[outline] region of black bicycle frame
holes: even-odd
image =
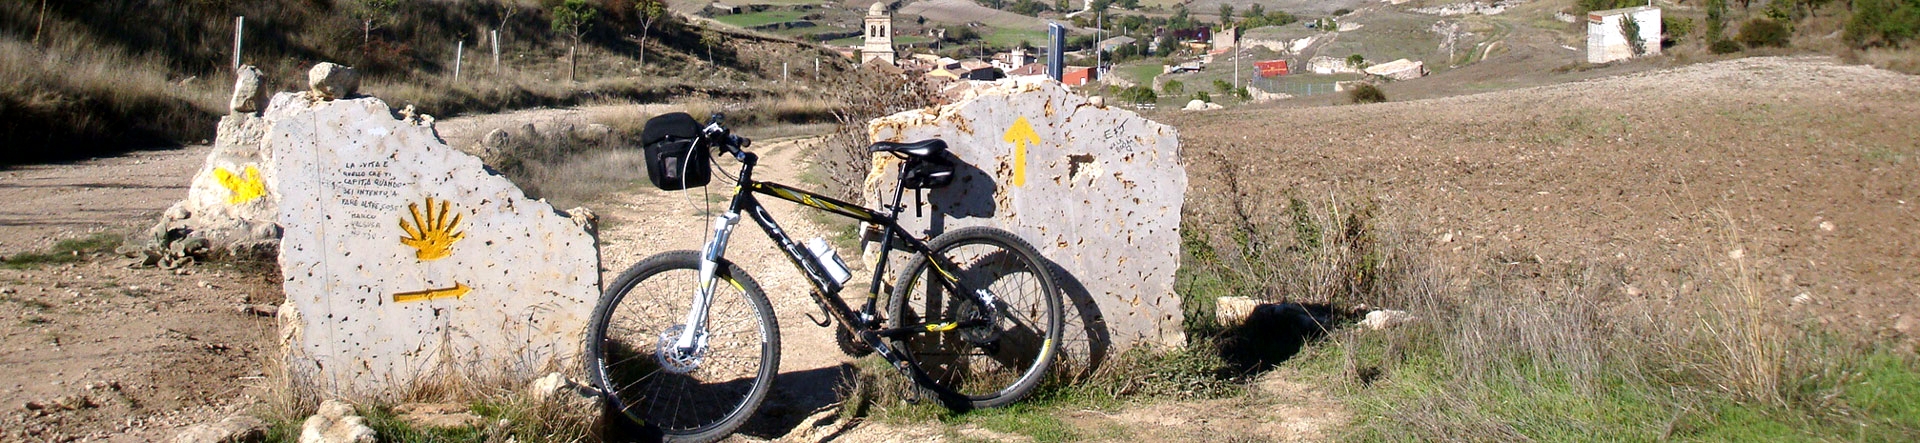
[[[923,241],[907,234],[898,224],[895,215],[877,212],[861,206],[777,183],[752,180],[752,171],[757,162],[757,156],[748,152],[740,152],[735,155],[742,163],[738,179],[740,184],[729,206],[729,212],[746,212],[807,277],[831,315],[853,328],[854,333],[876,329],[877,304],[889,256],[897,241],[909,252],[927,256],[929,265],[940,278],[929,278],[940,283],[944,289],[971,297],[976,295],[959,289],[959,283],[950,270],[950,266]],[[754,194],[766,195],[881,227],[883,245],[869,285],[869,297],[863,309],[856,314],[839,295],[842,286],[830,277],[818,259],[789,237]],[[941,324],[931,328],[925,323],[878,331],[878,336],[894,336],[905,333],[951,329],[953,324]],[[891,205],[885,206],[895,214],[904,209],[900,204],[904,194],[904,187],[897,184]]]

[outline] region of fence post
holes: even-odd
[[[244,21],[244,16],[236,16],[235,21],[234,42],[234,46],[232,58],[232,69],[237,72],[241,65],[242,55]]]
[[[33,39],[33,44],[37,47],[40,41],[40,37],[44,27],[47,4],[47,0],[42,0],[40,7],[38,20]]]
[[[497,72],[500,64],[499,35],[498,29],[491,30],[492,57],[493,61],[492,66],[493,70]]]
[[[457,41],[456,52],[456,56],[454,76],[454,82],[457,83],[460,81],[462,64],[463,59],[464,41]]]

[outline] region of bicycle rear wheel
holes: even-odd
[[[905,335],[890,342],[906,360],[928,376],[921,387],[934,391],[949,408],[960,410],[1003,406],[1026,397],[1044,379],[1058,352],[1062,331],[1062,306],[1051,268],[1029,244],[1007,231],[984,227],[965,227],[937,236],[929,245],[963,291],[986,291],[994,300],[1000,314],[991,318],[973,298],[947,291],[928,256],[914,256],[902,270],[887,306],[893,328],[916,324],[988,320],[982,325]]]
[[[726,436],[741,425],[763,401],[778,370],[779,332],[771,307],[756,283],[744,272],[724,261],[717,267],[716,284],[708,312],[706,333],[695,340],[696,349],[688,353],[675,346],[696,292],[700,259],[695,251],[673,251],[651,257],[626,270],[602,296],[590,325],[587,352],[590,381],[605,394],[613,416],[652,428],[670,442],[710,442]]]

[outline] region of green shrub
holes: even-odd
[[[1357,104],[1378,103],[1387,101],[1387,97],[1376,85],[1362,83],[1348,90],[1348,95],[1351,102]]]
[[[1205,91],[1197,91],[1193,96],[1194,100],[1199,100],[1203,102],[1211,102],[1213,101],[1210,94]]]
[[[1739,43],[1729,40],[1718,40],[1713,42],[1709,46],[1709,51],[1715,54],[1728,54],[1740,52],[1742,48]]]
[[[1787,47],[1792,33],[1784,24],[1774,20],[1762,18],[1754,18],[1743,24],[1736,39],[1750,48],[1758,48],[1764,46]]]
[[[1128,88],[1120,92],[1119,96],[1124,100],[1137,104],[1158,102],[1157,94],[1149,87],[1136,85]]]
[[[1669,44],[1676,42],[1690,35],[1695,24],[1692,18],[1669,16],[1662,16],[1662,27],[1664,35],[1663,41]]]
[[[1170,80],[1161,86],[1162,92],[1170,96],[1180,96],[1184,91],[1184,85],[1182,82],[1175,80]]]
[[[1908,41],[1920,36],[1920,0],[1856,0],[1853,4],[1854,13],[1844,27],[1844,36],[1848,41],[1857,46],[1863,47],[1875,45],[1884,45],[1897,47]]]

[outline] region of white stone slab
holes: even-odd
[[[318,102],[308,93],[276,95],[264,116],[272,123],[265,136],[277,165],[274,181],[280,204],[279,221],[285,230],[279,259],[290,304],[296,307],[301,329],[289,345],[289,366],[329,393],[350,396],[396,395],[409,386],[460,376],[524,380],[577,363],[589,317],[599,292],[598,256],[593,237],[546,203],[528,198],[504,178],[485,171],[479,159],[446,146],[429,128],[397,119],[384,103],[371,97]]]
[[[1005,80],[995,83],[978,83],[955,103],[928,110],[908,111],[871,122],[871,140],[899,142],[941,137],[964,164],[952,186],[928,192],[928,217],[916,218],[910,208],[902,217],[902,227],[920,234],[931,224],[948,230],[971,225],[990,225],[1018,233],[1069,274],[1064,285],[1068,303],[1067,351],[1095,361],[1140,344],[1180,346],[1185,343],[1180,302],[1172,287],[1179,264],[1180,219],[1187,179],[1175,129],[1116,107],[1101,108],[1052,81]],[[866,185],[867,203],[876,205],[890,195],[897,166],[891,155],[875,155],[875,168]],[[1030,134],[1017,128],[1023,125],[1031,128]]]

